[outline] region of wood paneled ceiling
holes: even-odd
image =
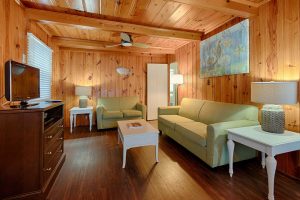
[[[248,17],[256,14],[259,6],[268,1],[266,0],[232,0],[230,1],[224,0],[125,0],[20,0],[28,9],[29,18],[38,21],[41,27],[53,36],[58,37],[107,42],[116,43],[120,42],[119,34],[123,31],[132,33],[134,42],[142,42],[150,45],[156,48],[176,49],[185,44],[191,39],[200,40],[201,33],[207,33],[236,17]],[[95,21],[94,24],[102,24],[102,25],[91,27],[91,23],[83,23],[89,19],[78,19],[78,24],[72,23],[71,19],[65,23],[62,19],[55,19],[52,13],[41,13],[35,12],[38,9],[72,15],[76,15],[98,19],[107,20],[111,20],[114,22],[122,22],[126,24],[116,24],[115,27],[109,27],[109,21]],[[158,30],[153,35],[149,34],[154,27]],[[69,19],[68,15],[61,15],[60,18]],[[135,25],[145,26],[151,28],[141,31],[145,27],[140,27]],[[134,27],[126,28],[127,24],[134,24]],[[72,18],[74,22],[77,18]],[[120,26],[120,31],[116,28]],[[163,35],[168,32],[170,34]]]

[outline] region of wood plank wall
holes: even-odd
[[[26,43],[27,32],[31,32],[34,34],[47,44],[51,43],[50,37],[34,22],[28,21],[25,16],[24,9],[18,4],[12,0],[1,0],[0,3],[0,78],[0,97],[4,96],[4,65],[7,60],[12,59],[16,61],[22,62],[23,54],[27,54],[27,41]],[[0,105],[6,101],[3,97],[0,101]]]
[[[174,60],[178,62],[179,66],[180,73],[184,74],[184,84],[179,87],[179,103],[183,97],[197,98],[218,101],[222,102],[241,103],[250,103],[250,74],[234,75],[224,76],[220,77],[204,78],[200,78],[200,42],[196,41],[188,44],[176,50],[175,56]],[[205,35],[203,39],[207,38],[241,21],[243,19],[236,18],[223,26],[206,35]]]
[[[24,11],[20,6],[13,1],[7,0],[2,0],[0,3],[0,78],[1,76],[0,83],[0,96],[4,95],[4,67],[5,61],[9,59],[13,59],[17,61],[22,61],[22,55],[25,50],[25,44],[24,40],[26,29],[26,23]],[[6,100],[3,97],[0,101],[2,103]]]
[[[83,85],[92,86],[93,88],[92,96],[88,104],[96,107],[96,102],[97,98],[102,97],[129,96],[139,96],[142,103],[146,103],[146,67],[147,63],[167,63],[167,55],[153,55],[133,54],[117,52],[107,52],[73,49],[63,48],[59,50],[59,62],[54,66],[53,73],[53,98],[63,100],[65,104],[65,126],[69,127],[69,110],[74,106],[78,106],[78,98],[75,94],[75,85]],[[132,76],[124,77],[119,76],[116,72],[116,66],[122,66],[129,67],[133,72]],[[88,125],[88,120],[84,120],[81,116],[77,121],[79,125]],[[95,122],[95,113],[93,122]]]
[[[299,81],[300,74],[299,70],[300,64],[300,4],[298,0],[273,0],[260,8],[259,12],[259,16],[250,19],[250,74],[232,75],[219,77],[199,79],[200,53],[200,46],[199,42],[193,42],[186,45],[176,51],[175,60],[179,63],[180,73],[184,74],[184,85],[180,86],[179,91],[179,99],[187,97],[234,103],[250,104],[250,85],[252,81],[266,81],[295,80]],[[278,168],[282,171],[294,176],[300,177],[300,157],[298,152],[287,155],[279,156]],[[285,106],[286,116],[286,129],[299,132],[300,117],[299,104],[291,106]],[[217,33],[239,22],[242,19],[237,19],[204,36],[208,37]]]

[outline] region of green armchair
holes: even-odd
[[[97,129],[102,129],[113,128],[117,127],[117,121],[123,120],[138,119],[146,119],[146,106],[140,103],[139,102],[139,97],[135,96],[130,96],[132,97],[117,97],[99,98],[97,101],[96,111],[97,119]]]

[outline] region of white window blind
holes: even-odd
[[[27,59],[28,65],[35,67],[40,69],[40,99],[50,99],[51,97],[51,90],[52,68],[52,49],[50,48],[44,43],[31,33],[27,33],[28,43],[28,50]]]

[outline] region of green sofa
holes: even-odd
[[[135,96],[132,96],[128,97],[119,97],[99,98],[97,101],[96,113],[97,117],[97,129],[104,129],[117,127],[117,121],[123,120],[136,119],[142,119],[140,118],[146,119],[146,106],[140,103],[139,102],[139,97]]]
[[[247,126],[258,125],[258,108],[254,106],[233,104],[194,99],[184,98],[181,103],[181,106],[171,106],[158,108],[158,128],[162,133],[167,135],[186,148],[201,159],[210,166],[214,168],[215,167],[228,164],[227,133],[227,129],[231,128]],[[235,144],[234,161],[240,161],[256,157],[256,151],[241,144]]]

